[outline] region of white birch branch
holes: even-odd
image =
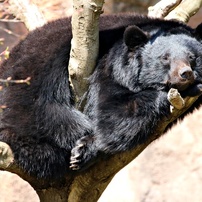
[[[75,93],[78,97],[77,102],[81,100],[88,87],[88,81],[87,79],[93,71],[95,66],[96,60],[98,54],[99,40],[99,17],[102,12],[102,7],[104,3],[104,0],[73,0],[73,9],[72,24],[72,28],[73,38],[71,42],[71,49],[69,65],[69,71],[71,79]]]
[[[183,0],[176,8],[169,13],[168,14],[165,18],[166,19],[176,19],[180,21],[187,22],[188,22],[191,17],[196,14],[201,7],[202,5],[202,0]]]
[[[179,3],[183,0],[162,0],[160,1],[154,6],[149,7],[148,10],[148,16],[153,17],[161,18],[165,17],[168,13],[178,5],[179,5]]]
[[[30,2],[32,1],[29,0],[9,0],[9,11],[15,16],[23,21],[28,29],[29,30],[33,30],[44,25],[46,22],[45,18],[39,10],[37,6]]]
[[[196,14],[196,13],[200,8],[202,5],[202,0],[162,0],[159,2],[154,6],[148,8],[148,16],[152,17],[163,18],[165,17],[165,19],[176,19],[180,21],[187,22],[189,21],[190,17],[191,17]]]

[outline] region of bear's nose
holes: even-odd
[[[188,66],[181,68],[179,72],[179,74],[182,79],[186,79],[186,80],[190,81],[194,80],[194,75],[192,69]]]

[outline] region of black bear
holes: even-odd
[[[0,105],[7,106],[0,114],[0,140],[9,144],[13,152],[16,163],[31,175],[40,178],[59,178],[69,171],[69,165],[72,170],[84,168],[92,164],[99,153],[109,155],[118,152],[128,150],[145,141],[149,136],[158,121],[169,113],[169,104],[167,100],[167,91],[173,86],[186,95],[195,95],[200,94],[202,72],[201,68],[202,58],[202,47],[201,43],[202,33],[202,26],[193,29],[179,22],[154,19],[142,16],[128,15],[121,15],[103,16],[100,20],[100,45],[97,68],[91,79],[91,83],[85,113],[78,111],[74,106],[74,95],[69,83],[68,67],[71,37],[71,24],[69,18],[52,22],[32,32],[11,51],[9,59],[4,61],[0,70],[0,79],[6,79],[10,77],[14,80],[24,79],[31,77],[30,84],[9,84],[0,91]]]

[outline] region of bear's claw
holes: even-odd
[[[90,137],[92,136],[86,136],[80,139],[76,142],[76,146],[72,149],[71,154],[70,160],[70,164],[69,168],[72,170],[82,170],[88,167],[91,165],[96,155],[96,152],[92,149],[94,148],[92,144],[93,144],[93,138]]]

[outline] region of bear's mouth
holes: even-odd
[[[174,88],[178,90],[180,92],[184,91],[188,88],[194,84],[189,83],[191,84],[187,83],[183,84],[184,83],[179,83],[177,84],[170,84],[169,86],[170,88]]]

